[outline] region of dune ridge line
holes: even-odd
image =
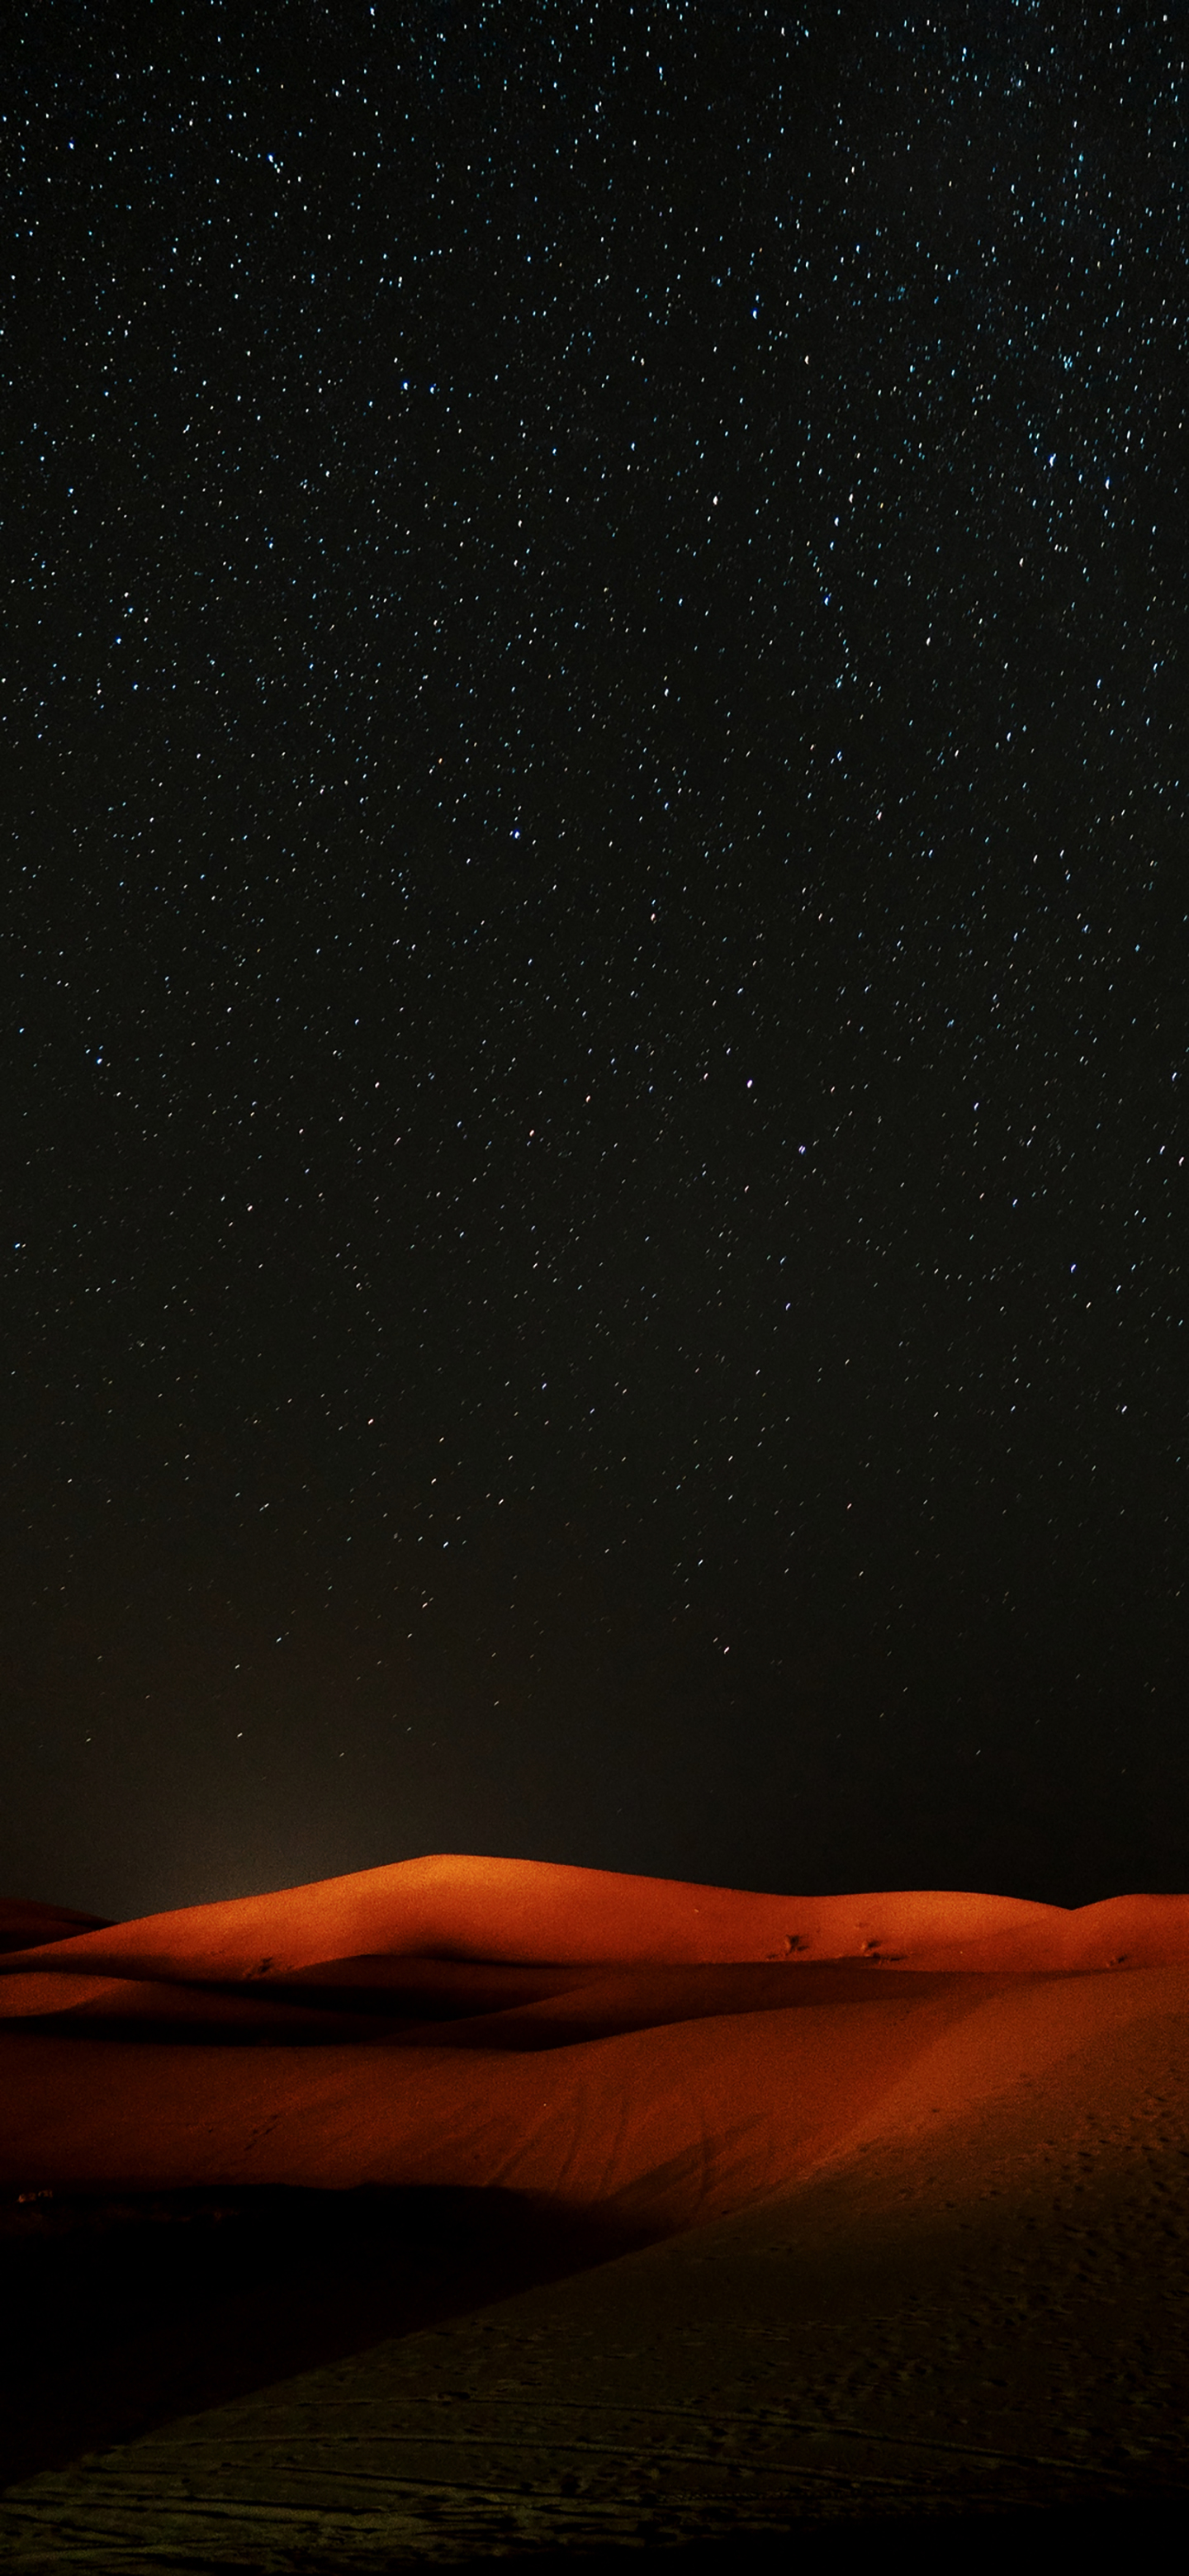
[[[99,1975],[265,1981],[334,1960],[379,1956],[573,1965],[698,1965],[846,1960],[926,1970],[1055,1971],[1189,1962],[1189,1896],[1140,1894],[1112,1897],[1077,1909],[968,1891],[898,1890],[828,1896],[764,1894],[559,1864],[488,1856],[429,1855],[269,1893],[185,1908],[69,1935],[0,1957],[0,1975],[29,1969]]]

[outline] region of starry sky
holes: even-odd
[[[979,1886],[1063,1902],[1189,1883],[1186,1541],[1186,616],[1186,11],[1009,0],[721,9],[693,0],[123,5],[45,0],[17,14],[5,90],[5,1513],[3,1886],[120,1915],[440,1850],[488,1850],[762,1887]]]

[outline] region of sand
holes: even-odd
[[[730,2545],[882,2521],[1171,2510],[1188,2494],[1189,1899],[1131,1897],[1074,1912],[952,1892],[785,1899],[511,1862],[446,1857],[231,1904],[51,1937],[0,1958],[0,2182],[7,2191],[9,2265],[28,2324],[31,2375],[11,2406],[0,2541],[13,2566],[357,2566],[481,2560],[511,2551]],[[52,2349],[74,2268],[88,2283],[77,2366]]]
[[[38,1945],[38,1962],[146,1975],[265,1979],[325,1961],[368,1954],[480,1961],[675,1965],[837,1959],[900,1961],[920,1969],[1067,1968],[1189,1960],[1189,1899],[1176,1896],[1121,1897],[1075,1910],[967,1892],[901,1891],[822,1898],[764,1895],[573,1867],[469,1855],[436,1855],[274,1893],[163,1914]]]

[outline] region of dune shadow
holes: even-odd
[[[7,2323],[0,2369],[0,2487],[305,2371],[533,2287],[562,2279],[655,2239],[629,2212],[564,2210],[543,2197],[496,2190],[444,2187],[360,2188],[342,2191],[262,2186],[136,2194],[64,2193],[0,2196],[0,2300]]]

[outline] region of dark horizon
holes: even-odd
[[[21,28],[12,106],[7,785],[8,1467],[0,1600],[7,1686],[0,1890],[118,1916],[278,1886],[433,1850],[484,1850],[761,1889],[968,1886],[1060,1902],[1189,1886],[1184,1265],[1186,1023],[1184,30],[1141,12],[958,6],[939,24],[899,12],[503,7],[89,13],[49,4]]]

